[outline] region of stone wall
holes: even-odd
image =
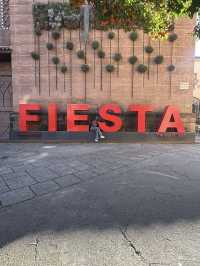
[[[90,67],[90,71],[85,75],[80,69],[81,64],[85,61],[77,58],[76,52],[80,49],[84,49],[84,44],[80,40],[80,36],[79,31],[67,31],[62,32],[61,37],[57,44],[57,52],[61,62],[68,66],[68,71],[65,75],[61,73],[60,69],[55,67],[52,63],[51,58],[57,54],[55,50],[48,52],[45,45],[49,41],[55,44],[48,32],[44,32],[40,38],[33,36],[32,5],[34,1],[30,0],[10,0],[11,24],[12,63],[14,102],[14,110],[18,111],[18,106],[20,102],[38,102],[47,103],[53,101],[59,102],[64,109],[67,102],[78,102],[85,101],[95,104],[99,104],[113,101],[118,103],[125,107],[130,103],[153,104],[157,110],[162,110],[167,105],[173,104],[180,108],[182,113],[191,114],[192,110],[192,105],[194,62],[194,41],[192,35],[192,30],[194,26],[194,20],[184,19],[177,22],[175,31],[178,35],[178,39],[173,46],[167,41],[150,40],[148,36],[139,31],[139,37],[135,44],[135,54],[138,58],[140,63],[148,64],[149,57],[144,51],[144,47],[150,43],[154,47],[154,51],[150,59],[150,68],[149,73],[143,74],[138,73],[128,62],[128,58],[132,55],[133,45],[129,38],[129,33],[120,30],[118,39],[118,32],[115,30],[115,39],[110,42],[107,36],[108,32],[91,31],[86,49],[87,55],[87,63]],[[105,69],[105,65],[110,63],[110,58],[114,53],[119,51],[122,55],[123,59],[119,66],[111,59],[116,68],[115,72],[110,75]],[[106,53],[106,57],[102,62],[102,75],[101,72],[101,61],[90,47],[93,40],[102,41],[102,48]],[[75,44],[75,49],[71,52],[63,48],[63,42],[70,40]],[[157,67],[152,61],[159,54],[164,55],[164,63]],[[39,61],[35,61],[31,58],[30,52],[39,50],[41,55]],[[172,63],[176,66],[176,70],[170,75],[166,67]]]

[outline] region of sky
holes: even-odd
[[[198,42],[197,40],[196,47],[195,56],[200,57],[200,39]]]

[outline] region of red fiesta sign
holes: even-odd
[[[90,108],[90,104],[68,104],[66,112],[67,113],[66,122],[66,131],[71,132],[89,132],[89,115],[84,113],[89,113]],[[122,114],[122,110],[119,105],[115,104],[106,104],[99,107],[98,113],[100,117],[104,122],[99,122],[99,125],[102,131],[110,133],[116,132],[120,130],[123,126],[123,122],[120,116]],[[177,108],[173,106],[166,106],[160,125],[157,131],[158,134],[162,134],[166,133],[168,129],[172,129],[176,130],[179,135],[184,134],[185,132],[183,121],[181,119],[180,114]],[[42,110],[42,106],[38,104],[20,104],[19,109],[19,128],[20,132],[28,132],[29,128],[28,122],[39,122],[41,118],[39,114],[31,114],[31,112],[38,112]],[[133,104],[128,107],[128,112],[133,112],[137,113],[137,133],[146,133],[146,113],[154,111],[154,107],[150,105],[137,105]],[[57,123],[58,109],[56,104],[52,103],[48,107],[48,132],[57,132]],[[88,124],[82,125],[77,123],[83,122]],[[112,122],[109,125],[105,122],[107,121]]]

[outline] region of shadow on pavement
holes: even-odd
[[[0,244],[2,248],[5,245],[29,234],[47,231],[59,232],[89,229],[90,230],[106,230],[111,228],[131,226],[134,227],[145,227],[155,224],[168,224],[183,220],[194,221],[200,218],[200,175],[198,171],[198,160],[199,153],[195,158],[196,171],[189,176],[184,172],[192,166],[193,156],[192,152],[197,153],[195,149],[188,155],[188,147],[184,151],[182,146],[176,146],[181,148],[178,155],[172,145],[169,149],[163,146],[161,153],[159,145],[153,149],[149,147],[141,152],[141,147],[138,145],[137,156],[141,153],[145,155],[154,150],[154,157],[150,156],[140,162],[136,161],[131,164],[131,156],[133,156],[133,146],[126,148],[123,155],[119,150],[119,146],[115,146],[114,151],[111,145],[107,152],[109,157],[107,159],[111,164],[123,157],[126,163],[129,159],[129,163],[114,170],[111,170],[92,179],[86,180],[74,186],[68,187],[56,192],[7,208],[1,210],[0,215]],[[102,157],[105,156],[105,150],[101,151],[101,147],[99,153]],[[94,155],[90,152],[90,158],[88,157],[88,164]],[[185,164],[187,159],[190,164]],[[168,155],[165,150],[169,151]]]

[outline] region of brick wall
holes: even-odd
[[[174,43],[173,52],[168,41],[151,40],[154,51],[151,57],[149,79],[147,74],[143,75],[134,70],[133,84],[132,81],[132,68],[127,59],[132,55],[132,43],[129,39],[129,34],[121,30],[119,34],[119,50],[123,57],[122,61],[119,65],[119,73],[116,71],[111,75],[105,71],[105,65],[110,62],[110,44],[107,36],[107,32],[91,31],[87,47],[87,62],[90,66],[90,70],[85,79],[85,75],[80,71],[80,65],[84,62],[77,58],[76,51],[80,49],[84,45],[79,40],[79,31],[71,31],[71,39],[76,46],[70,57],[70,52],[63,49],[63,42],[70,40],[70,31],[63,32],[58,44],[58,54],[62,63],[66,63],[70,71],[64,75],[58,70],[56,75],[56,67],[51,62],[51,58],[55,55],[55,51],[48,52],[46,48],[46,43],[53,40],[45,31],[39,39],[33,35],[32,14],[32,5],[34,1],[30,0],[10,0],[11,23],[12,63],[14,102],[14,109],[17,110],[19,102],[31,102],[35,101],[45,103],[52,101],[59,102],[64,108],[67,101],[71,101],[75,102],[83,100],[86,92],[87,101],[95,104],[99,104],[112,101],[119,103],[125,107],[131,103],[147,103],[155,105],[158,110],[163,109],[166,105],[173,104],[179,107],[182,113],[191,114],[192,108],[193,77],[194,67],[194,41],[192,35],[192,30],[194,26],[194,20],[184,19],[177,22],[175,31],[178,35],[178,40]],[[143,47],[149,43],[149,37],[141,32],[139,32],[139,38],[135,44],[135,54],[139,59],[139,63],[148,63],[148,55],[143,52]],[[94,53],[91,48],[91,44],[94,39],[100,41],[102,33],[102,44],[103,48],[106,53],[106,57],[103,61],[103,73],[101,79],[101,69],[100,60],[96,55],[94,64]],[[152,58],[161,53],[165,59],[163,64],[158,67],[152,63]],[[39,62],[35,62],[31,57],[30,52],[40,49],[41,58]],[[117,31],[116,37],[111,43],[111,54],[118,51]],[[171,62],[171,59],[176,68],[170,77],[169,73],[166,69]]]
[[[197,58],[195,59],[194,70],[195,77],[194,86],[195,84],[194,89],[193,96],[198,99],[200,100],[200,58]]]

